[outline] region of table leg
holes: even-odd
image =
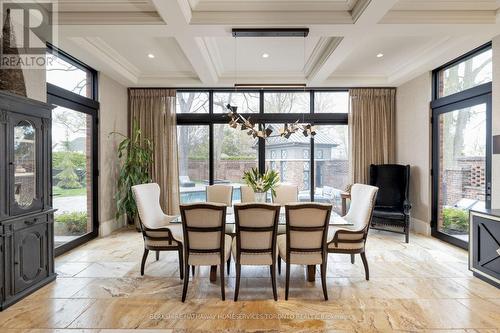
[[[217,278],[217,267],[218,266],[214,265],[210,267],[210,282],[216,282]]]
[[[316,281],[315,280],[316,266],[314,265],[308,265],[307,268],[307,281],[312,282]]]

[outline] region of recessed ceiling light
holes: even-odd
[[[152,59],[155,58],[154,54],[150,53],[149,52],[148,57]]]
[[[384,56],[384,54],[383,53],[379,53],[375,56],[378,58],[380,58]]]
[[[263,53],[262,56],[262,58],[269,58],[269,54],[267,53]]]

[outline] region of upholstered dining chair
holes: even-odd
[[[282,183],[275,188],[275,195],[273,195],[273,203],[279,204],[283,206],[284,205],[298,202],[298,188],[296,185],[288,184],[284,184]]]
[[[245,203],[254,202],[256,201],[255,194],[255,193],[252,188],[246,185],[241,185],[240,188],[241,199],[241,203]]]
[[[377,187],[363,184],[354,184],[351,188],[351,203],[348,213],[343,217],[346,221],[352,223],[352,227],[332,228],[329,233],[330,235],[328,245],[328,253],[343,253],[351,255],[351,262],[354,263],[354,255],[359,253],[362,259],[365,271],[365,278],[369,281],[369,271],[368,264],[365,253],[365,246],[370,223],[372,216],[378,189]]]
[[[286,234],[277,236],[277,241],[279,253],[278,262],[278,270],[280,273],[280,257],[286,262],[286,272],[285,299],[288,301],[290,274],[290,264],[307,265],[321,265],[321,277],[324,299],[328,300],[326,281],[327,257],[327,239],[330,216],[332,208],[332,204],[308,203],[295,204],[285,205],[286,217]]]
[[[185,253],[184,267],[187,272],[190,266],[207,266],[220,265],[221,297],[225,301],[224,276],[224,264],[230,258],[231,246],[231,236],[225,234],[226,208],[226,204],[214,203],[196,203],[192,204],[180,205]],[[189,278],[187,276],[184,280],[182,298],[183,303],[186,298]]]
[[[230,185],[216,184],[214,185],[206,186],[207,202],[216,203],[220,203],[224,204],[229,207],[233,206],[232,205],[232,197],[233,187]]]
[[[232,252],[236,265],[236,286],[234,296],[234,301],[237,301],[239,292],[241,269],[241,265],[252,265],[269,266],[271,278],[274,300],[277,301],[276,278],[276,259],[277,255],[276,242],[279,218],[280,206],[275,204],[257,203],[250,203],[248,204],[235,204],[234,208],[236,229],[236,235],[233,240],[232,245]]]
[[[159,260],[159,251],[178,251],[180,278],[183,279],[183,237],[181,225],[169,223],[176,217],[164,214],[160,205],[160,189],[158,184],[154,183],[138,185],[132,186],[132,191],[138,210],[140,221],[140,226],[144,241],[144,251],[141,264],[141,276],[144,275],[145,265],[149,251],[156,251],[156,260]]]

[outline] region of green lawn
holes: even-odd
[[[53,193],[54,197],[59,197],[78,196],[82,196],[86,195],[86,188],[84,187],[76,189],[63,189],[56,186],[54,186],[53,189]]]

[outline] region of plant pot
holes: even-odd
[[[255,192],[255,201],[261,203],[265,203],[266,201],[267,193],[265,192]]]

